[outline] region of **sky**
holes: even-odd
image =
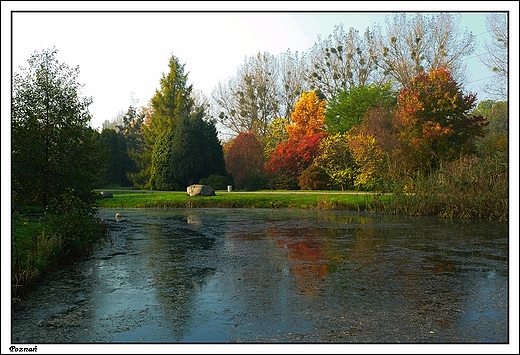
[[[126,111],[132,103],[138,107],[145,106],[154,95],[162,74],[169,72],[168,61],[172,54],[183,64],[195,91],[202,91],[208,98],[219,82],[226,83],[229,78],[235,76],[238,68],[246,58],[262,51],[277,55],[288,50],[301,53],[306,52],[320,37],[325,38],[332,34],[335,26],[342,23],[346,29],[352,27],[362,32],[367,28],[373,29],[376,23],[385,26],[384,18],[392,15],[387,2],[383,2],[383,7],[372,6],[379,3],[370,1],[370,5],[326,6],[304,13],[296,12],[293,6],[263,6],[264,11],[230,12],[210,11],[217,6],[200,5],[196,6],[146,5],[140,8],[141,12],[128,12],[137,8],[108,2],[103,5],[75,5],[49,2],[47,7],[39,2],[14,2],[11,33],[12,71],[17,72],[20,66],[27,67],[27,61],[34,52],[54,47],[58,50],[57,59],[72,67],[79,66],[78,82],[84,85],[82,95],[94,98],[89,109],[93,117],[91,124],[93,128],[100,128],[105,120],[111,121],[122,111]],[[477,94],[478,99],[487,98],[481,87],[492,74],[477,58],[483,53],[482,44],[490,38],[485,25],[486,13],[462,13],[461,26],[466,27],[475,35],[479,45],[473,56],[467,59],[469,81],[468,90]],[[235,6],[221,6],[217,9],[241,10]],[[386,12],[378,13],[369,11],[386,8]],[[449,10],[450,6],[444,5],[439,10]],[[161,12],[150,13],[144,10],[156,10]],[[486,9],[496,9],[501,7],[492,6]],[[72,12],[46,12],[51,10]],[[109,9],[119,11],[109,13]],[[348,11],[353,7],[356,12]],[[195,10],[189,13],[182,11]]]
[[[145,106],[158,88],[161,75],[168,72],[168,60],[173,54],[184,64],[191,85],[209,97],[213,89],[220,81],[224,83],[233,75],[246,58],[263,51],[275,55],[287,51],[304,53],[315,43],[320,35],[324,39],[333,32],[334,26],[343,23],[345,29],[352,27],[362,32],[377,23],[385,27],[384,18],[394,11],[462,12],[461,25],[473,32],[479,45],[467,63],[470,83],[466,89],[477,94],[479,100],[486,98],[481,86],[492,75],[477,59],[483,53],[482,44],[490,38],[484,23],[487,11],[510,11],[510,96],[518,97],[518,1],[472,2],[444,1],[402,2],[397,1],[275,2],[138,2],[60,2],[2,1],[2,193],[2,226],[9,225],[9,221],[4,222],[10,208],[9,191],[9,154],[10,78],[19,66],[27,67],[27,61],[33,52],[55,47],[58,51],[58,60],[81,70],[77,81],[84,85],[82,96],[92,96],[93,102],[89,109],[93,116],[92,127],[99,128],[105,120],[112,120],[131,105]],[[510,202],[513,213],[518,210],[518,168],[517,163],[518,139],[511,139],[511,195],[514,199]],[[518,102],[513,100],[510,104],[510,135],[518,135]],[[518,237],[517,222],[513,217],[512,226],[513,236]],[[8,277],[3,277],[2,284],[10,282]],[[57,13],[53,11],[71,11],[66,13]],[[184,14],[178,11],[193,11]]]

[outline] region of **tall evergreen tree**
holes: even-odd
[[[206,114],[204,105],[196,105],[192,93],[192,86],[187,86],[187,76],[184,72],[184,66],[179,64],[178,59],[172,56],[169,63],[170,73],[161,79],[161,88],[151,100],[152,110],[148,124],[144,129],[146,142],[151,148],[150,165],[151,163],[149,186],[156,189],[174,190],[183,189],[190,185],[213,174],[226,176],[225,164],[222,149],[214,122],[205,120]]]
[[[158,136],[175,127],[176,122],[183,118],[188,117],[194,109],[194,102],[192,98],[192,86],[187,84],[188,74],[184,72],[185,65],[181,65],[177,57],[171,56],[168,66],[171,69],[167,75],[163,74],[160,80],[160,90],[156,90],[154,97],[151,100],[152,111],[150,120],[145,130],[145,137],[148,144],[153,146]]]
[[[173,175],[176,181],[182,189],[192,184],[197,182],[204,177],[205,171],[204,156],[206,141],[200,136],[200,132],[197,128],[197,122],[186,118],[179,121],[174,134],[172,142],[171,160]]]

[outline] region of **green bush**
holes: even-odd
[[[47,216],[49,223],[49,227],[51,234],[55,234],[62,241],[64,259],[73,260],[78,257],[90,253],[92,247],[101,237],[106,235],[107,231],[101,222],[95,218],[96,210],[73,194],[73,190],[69,190],[62,195],[57,204],[50,207]]]
[[[207,185],[211,187],[215,190],[226,190],[227,188],[227,180],[225,176],[215,174],[211,174],[208,178],[204,178],[199,181],[200,184]]]

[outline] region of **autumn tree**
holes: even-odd
[[[243,189],[248,190],[257,190],[263,188],[265,184],[264,159],[263,148],[261,144],[252,132],[241,132],[230,144],[225,154],[226,166],[227,171],[232,175],[235,184],[235,188],[239,190]]]
[[[80,67],[72,67],[58,61],[56,48],[33,52],[28,61],[29,66],[25,68],[21,67],[13,74],[11,108],[11,172],[13,201],[21,205],[37,205],[45,208],[59,201],[61,197],[72,192],[75,197],[88,204],[93,203],[94,195],[93,190],[99,181],[101,150],[94,131],[88,126],[91,118],[88,108],[92,101],[91,97],[82,97],[81,92],[82,85],[77,82]]]
[[[393,111],[383,106],[373,107],[368,109],[360,125],[354,126],[350,129],[346,135],[347,144],[349,153],[354,161],[354,165],[357,169],[353,183],[355,188],[370,190],[376,188],[384,190],[384,185],[399,179],[403,164],[403,156],[399,147],[399,142],[397,136],[397,132],[394,126],[394,116]]]
[[[278,188],[289,188],[293,189],[298,187],[298,180],[303,171],[311,165],[314,158],[319,153],[319,143],[326,134],[324,126],[324,114],[325,100],[319,100],[315,92],[304,92],[296,105],[291,117],[291,124],[286,125],[286,129],[288,134],[289,139],[278,144],[277,148],[273,151],[266,165],[266,170],[271,176],[274,185]]]
[[[404,87],[417,75],[424,71],[446,67],[459,82],[464,82],[465,69],[464,58],[474,52],[475,42],[474,36],[469,30],[460,28],[460,15],[448,13],[429,14],[417,13],[413,14],[403,13],[398,13],[386,19],[386,30],[383,35],[380,28],[377,29],[378,57],[377,64],[382,70],[400,84],[400,88]]]
[[[286,129],[286,127],[289,122],[287,119],[279,117],[275,119],[269,123],[266,134],[260,141],[263,146],[264,152],[264,157],[267,161],[271,155],[280,143],[287,141],[289,139],[289,135]]]
[[[325,132],[321,132],[299,137],[280,143],[272,154],[268,162],[266,163],[265,168],[271,178],[272,184],[274,188],[283,189],[296,189],[299,187],[298,180],[303,171],[311,165],[314,159],[319,153],[319,146],[322,139],[325,135]]]
[[[329,190],[335,188],[335,187],[331,181],[330,177],[322,166],[314,164],[312,164],[302,172],[298,179],[298,184],[301,190]]]
[[[327,103],[325,114],[325,121],[328,133],[347,133],[353,126],[360,125],[368,109],[372,107],[377,107],[381,105],[385,106],[390,110],[396,104],[396,95],[391,89],[390,82],[382,86],[374,84],[353,87],[342,91],[337,95],[331,98]]]
[[[409,168],[422,170],[437,167],[442,160],[455,160],[462,154],[467,154],[474,151],[476,137],[483,135],[486,122],[484,117],[469,114],[475,105],[476,96],[472,94],[464,94],[447,69],[441,68],[418,74],[399,94],[394,125],[396,127],[399,140],[403,144],[402,153],[408,155],[414,163]]]
[[[314,135],[325,131],[325,116],[324,114],[326,102],[324,99],[320,100],[314,91],[302,93],[300,100],[296,104],[291,116],[291,124],[287,125],[286,128],[290,139],[294,140],[302,137]]]

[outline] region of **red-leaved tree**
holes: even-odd
[[[261,182],[264,178],[265,174],[264,172],[263,147],[252,132],[241,132],[230,144],[227,149],[225,157],[226,161],[226,169],[233,177],[236,189],[243,189],[252,190],[260,188]]]
[[[298,179],[304,170],[312,164],[314,159],[319,153],[319,146],[322,139],[326,133],[316,133],[308,136],[306,134],[298,139],[289,139],[288,141],[280,143],[272,154],[270,159],[265,166],[266,171],[276,182],[274,188],[279,188],[294,189],[298,187]]]

